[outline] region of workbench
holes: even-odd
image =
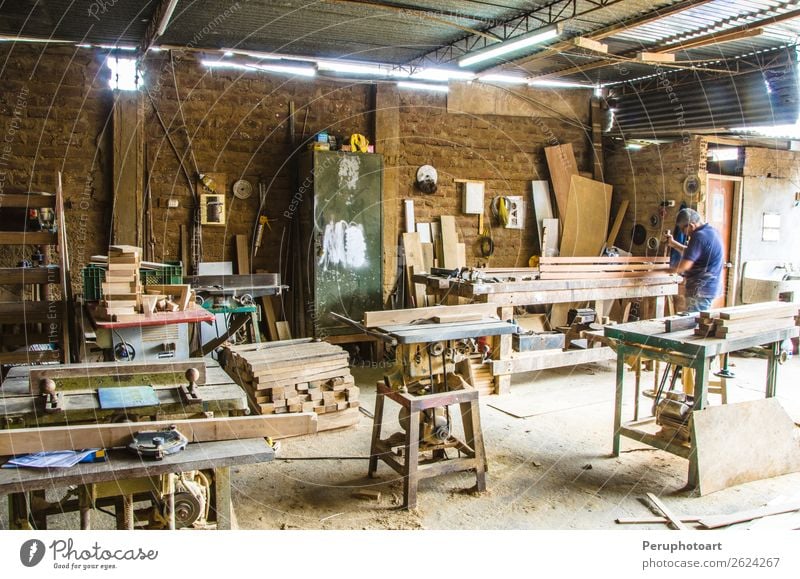
[[[496,303],[501,320],[508,320],[514,317],[514,307],[520,306],[596,302],[599,317],[604,316],[601,305],[603,301],[619,299],[648,299],[655,302],[650,309],[652,316],[664,316],[666,297],[678,294],[680,276],[668,274],[637,278],[620,277],[578,279],[528,279],[536,276],[536,268],[511,269],[505,270],[487,270],[486,277],[502,280],[493,282],[486,279],[474,281],[423,274],[414,276],[414,282],[426,284],[426,293],[435,295],[438,303],[457,303],[461,299],[477,303]],[[499,338],[499,354],[492,363],[492,373],[495,377],[495,393],[503,393],[509,390],[511,374],[595,362],[613,358],[614,350],[605,346],[586,349],[527,352],[513,352],[511,336]]]
[[[132,514],[133,504],[136,499],[158,489],[160,476],[196,470],[213,470],[210,507],[217,529],[230,529],[232,516],[230,466],[268,462],[274,460],[274,451],[262,438],[231,441],[201,442],[187,445],[186,449],[157,461],[144,460],[125,450],[118,449],[109,451],[105,462],[79,464],[70,468],[35,469],[31,468],[0,469],[0,496],[9,495],[9,522],[12,529],[35,528],[39,530],[47,529],[47,516],[64,512],[80,511],[80,529],[91,529],[91,506],[112,506],[115,510],[117,528],[132,529],[134,521]],[[62,495],[64,487],[78,485],[78,499],[30,513],[27,493],[57,491]]]
[[[665,319],[682,319],[682,316],[669,318],[648,320],[604,327],[604,336],[615,341],[617,354],[615,410],[614,420],[613,456],[620,456],[620,438],[624,436],[666,451],[689,460],[688,487],[694,488],[698,481],[696,450],[688,443],[683,443],[661,438],[654,434],[655,417],[622,423],[623,390],[626,360],[631,357],[661,361],[695,371],[694,400],[693,411],[700,411],[707,405],[708,385],[711,361],[718,356],[758,346],[767,346],[768,356],[765,396],[769,398],[776,396],[778,362],[780,354],[780,345],[783,340],[798,336],[799,327],[793,326],[778,330],[753,330],[737,334],[735,338],[696,337],[693,329],[670,332],[665,332]]]

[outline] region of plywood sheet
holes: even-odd
[[[443,215],[440,217],[441,227],[442,261],[441,267],[449,269],[455,269],[458,265],[458,251],[457,247],[458,241],[454,216]]]
[[[710,407],[693,413],[693,440],[697,450],[699,491],[702,495],[747,482],[764,479],[800,471],[800,431],[776,398]]]
[[[606,238],[612,191],[612,186],[601,182],[575,175],[571,179],[566,216],[562,221],[562,235],[560,247],[560,255],[569,257],[576,256],[598,256],[602,250]]]
[[[550,189],[547,181],[532,181],[532,202],[534,210],[534,215],[536,222],[538,231],[540,247],[543,255],[543,220],[553,218],[553,212],[550,194]]]
[[[545,148],[545,154],[547,162],[557,206],[558,215],[563,221],[567,211],[568,198],[571,185],[571,178],[579,174],[572,146],[571,144],[565,144]]]
[[[559,255],[559,247],[558,243],[559,233],[559,219],[544,219],[543,222],[542,253],[542,257],[555,257]]]

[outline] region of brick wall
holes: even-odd
[[[660,240],[664,229],[672,229],[682,202],[702,213],[705,198],[706,161],[707,141],[698,137],[692,137],[687,140],[664,144],[647,146],[639,150],[624,149],[621,145],[605,152],[605,179],[614,186],[611,216],[612,221],[622,201],[626,199],[630,203],[616,242],[619,247],[636,255],[654,254],[645,244],[637,245],[632,243],[632,229],[637,224],[642,224],[647,229],[647,238],[654,237]],[[693,197],[686,196],[683,191],[683,182],[689,174],[698,174],[702,186],[699,194]],[[668,200],[675,200],[675,206],[660,212],[660,204]],[[658,225],[651,225],[650,219],[655,215],[660,219]],[[663,249],[659,248],[658,253],[663,253]]]
[[[543,148],[552,144],[553,134],[562,143],[572,143],[580,170],[590,169],[588,142],[581,130],[552,118],[529,118],[513,116],[452,114],[446,112],[446,94],[402,91],[400,95],[400,136],[402,144],[400,158],[400,187],[397,204],[392,210],[402,212],[402,199],[414,199],[417,222],[431,221],[442,214],[455,216],[460,240],[466,243],[467,265],[472,266],[479,262],[495,267],[527,266],[529,258],[539,250],[531,200],[531,180],[549,179]],[[463,215],[461,193],[453,179],[481,180],[485,182],[486,223],[491,224],[495,253],[490,259],[481,258],[478,245],[478,215]],[[505,229],[490,220],[489,204],[492,198],[501,195],[522,195],[526,208],[524,230]],[[427,195],[417,191],[413,185],[417,168],[425,164],[433,165],[439,173],[439,185],[436,194]],[[401,229],[405,221],[401,218]]]
[[[110,144],[104,136],[112,105],[112,94],[107,90],[108,72],[102,66],[103,59],[99,54],[86,50],[63,47],[44,49],[42,45],[22,44],[0,46],[0,186],[2,192],[46,191],[55,192],[55,171],[62,171],[70,255],[75,281],[79,278],[78,271],[92,254],[105,252],[108,238],[110,207]],[[15,265],[19,260],[30,256],[32,248],[0,247],[2,265]]]
[[[283,77],[247,71],[211,69],[201,66],[193,53],[175,53],[173,57],[186,131],[183,127],[168,54],[153,53],[145,59],[145,80],[156,106],[143,94],[145,109],[145,141],[146,175],[152,195],[155,260],[180,258],[180,226],[190,224],[192,202],[186,180],[153,110],[158,109],[182,155],[191,139],[193,155],[185,155],[184,164],[191,177],[197,172],[224,173],[228,187],[241,176],[268,182],[268,215],[275,218],[253,267],[275,270],[281,262],[279,247],[287,241],[288,221],[282,216],[291,199],[291,167],[287,160],[292,152],[288,137],[289,101],[296,103],[296,134],[309,137],[322,129],[343,137],[358,131],[374,141],[374,88],[370,85]],[[24,89],[25,103],[3,176],[5,191],[51,190],[55,169],[64,170],[68,228],[74,277],[92,254],[104,252],[109,241],[111,194],[110,117],[114,94],[106,88],[109,72],[103,65],[105,53],[63,47],[46,49],[31,44],[2,48],[0,76],[4,89],[0,97],[0,126],[5,131],[14,118],[15,101]],[[389,210],[403,224],[402,199],[415,199],[418,221],[430,221],[442,214],[455,214],[469,265],[477,263],[478,218],[461,214],[461,198],[453,179],[473,179],[486,181],[486,202],[496,195],[521,195],[526,202],[525,230],[508,230],[492,225],[496,251],[488,263],[496,267],[525,265],[536,249],[529,180],[549,178],[542,148],[556,140],[573,144],[581,171],[591,168],[588,145],[583,131],[553,118],[455,114],[446,112],[446,96],[401,90],[399,106],[398,195]],[[203,228],[204,261],[233,260],[233,235],[252,234],[258,194],[243,202],[228,195],[228,226]],[[414,174],[421,164],[433,164],[440,172],[439,192],[430,196],[413,189]],[[179,208],[166,209],[169,198],[178,200]],[[572,121],[588,122],[588,115]]]

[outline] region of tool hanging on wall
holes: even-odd
[[[509,222],[509,214],[507,198],[503,196],[493,197],[490,205],[492,214],[495,219],[501,226],[506,227]]]
[[[369,141],[364,135],[355,133],[350,136],[350,148],[351,152],[362,153],[367,153],[369,149]]]

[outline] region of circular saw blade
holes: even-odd
[[[252,186],[250,182],[244,179],[241,179],[236,181],[233,185],[233,195],[237,198],[242,199],[246,199],[250,197],[252,193]]]

